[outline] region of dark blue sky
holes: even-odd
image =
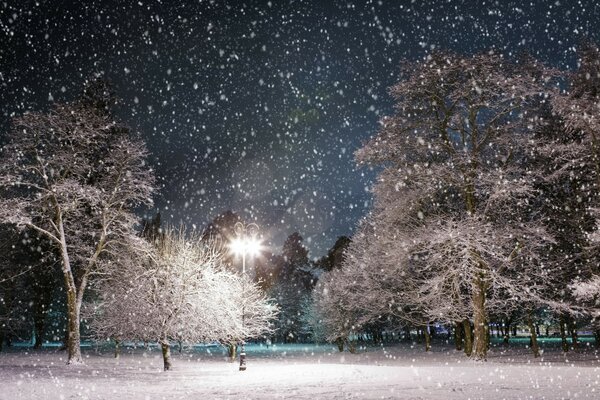
[[[44,110],[53,102],[70,101],[80,93],[84,80],[99,71],[113,81],[122,100],[117,114],[143,135],[149,146],[161,186],[155,205],[168,220],[203,226],[220,212],[231,209],[259,223],[276,252],[287,235],[298,230],[305,238],[312,257],[321,256],[340,234],[349,234],[369,207],[372,172],[354,167],[353,152],[377,130],[379,117],[394,110],[386,89],[400,78],[398,73],[401,60],[421,58],[436,47],[470,54],[495,48],[508,56],[527,51],[546,63],[565,68],[575,67],[575,50],[583,37],[599,40],[600,7],[593,1],[275,1],[39,1],[0,0],[0,130],[5,131],[12,115],[28,110]]]

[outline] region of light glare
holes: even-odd
[[[233,252],[238,255],[245,255],[255,256],[259,254],[261,250],[262,246],[260,240],[253,238],[247,238],[243,239],[241,238],[237,238],[232,240],[229,246],[232,251]]]

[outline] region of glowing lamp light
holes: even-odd
[[[260,254],[262,247],[261,241],[254,237],[248,237],[240,238],[238,237],[231,241],[229,246],[232,252],[238,255],[243,255],[256,256]]]

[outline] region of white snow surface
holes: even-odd
[[[0,353],[0,399],[302,399],[600,399],[600,364],[597,351],[591,348],[563,355],[559,350],[548,350],[537,360],[524,348],[494,349],[485,363],[467,359],[448,345],[426,353],[419,346],[401,345],[362,348],[358,354],[340,353],[333,346],[301,345],[247,346],[248,369],[243,372],[238,371],[238,363],[227,362],[221,347],[200,347],[179,353],[173,348],[174,369],[163,373],[161,353],[158,349],[124,348],[120,360],[115,360],[110,350],[84,349],[85,365],[65,366],[65,352],[46,349],[38,351],[22,349]]]

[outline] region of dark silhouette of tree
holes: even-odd
[[[271,253],[266,253],[254,261],[255,280],[264,291],[269,291],[276,283],[279,279],[284,267],[285,261],[283,256]]]
[[[310,293],[316,282],[316,278],[313,273],[314,268],[308,257],[308,251],[303,244],[303,237],[297,232],[293,232],[284,243],[282,252],[283,264],[275,284],[271,288],[270,295],[277,301],[280,308],[280,312],[277,324],[277,340],[285,342],[294,342],[306,340],[305,335],[302,306],[310,297]]]
[[[287,265],[292,266],[302,266],[308,264],[308,251],[303,244],[303,238],[298,232],[294,232],[287,238],[283,245],[282,254],[284,258]]]
[[[161,219],[161,215],[159,211],[152,219],[143,221],[141,236],[150,242],[156,245],[161,239],[164,234],[162,230]]]
[[[350,238],[346,236],[339,236],[332,248],[328,252],[327,254],[316,262],[316,266],[326,271],[330,271],[341,268],[344,255],[344,252],[351,242]]]

